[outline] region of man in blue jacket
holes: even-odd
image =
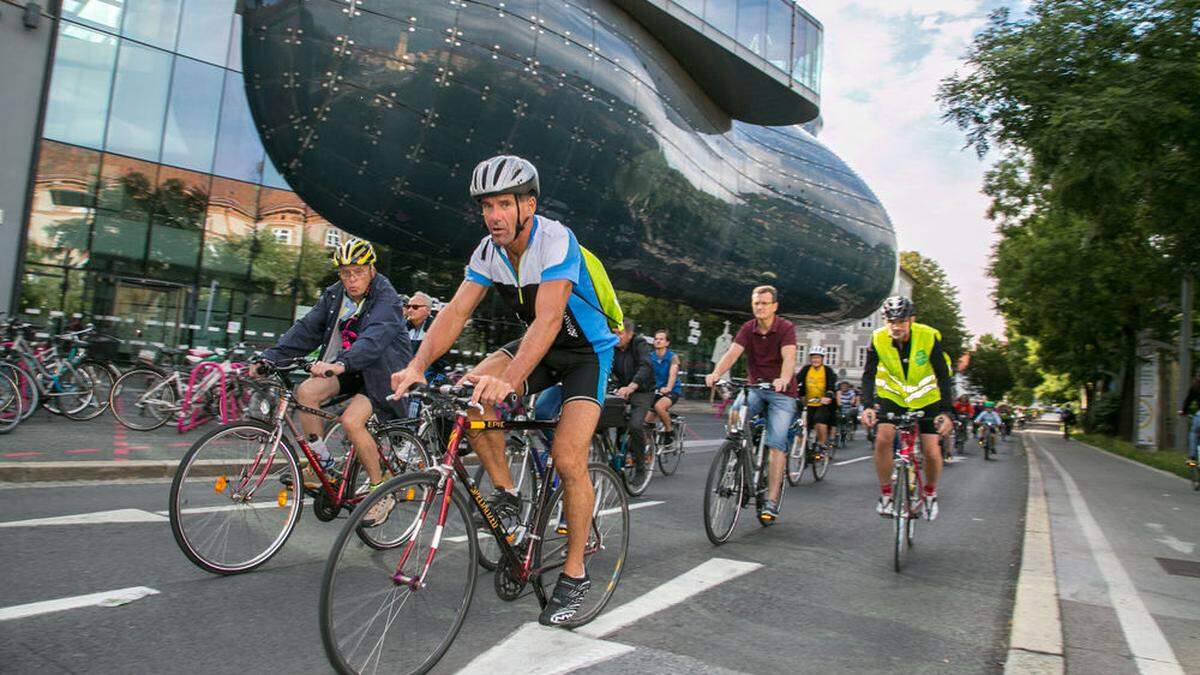
[[[339,281],[326,288],[313,308],[283,335],[275,346],[263,352],[264,360],[273,361],[305,355],[318,348],[322,349],[320,359],[309,370],[314,376],[299,385],[296,392],[296,402],[316,409],[335,396],[353,396],[340,418],[344,429],[370,479],[372,489],[383,481],[375,439],[366,431],[366,423],[374,411],[385,419],[401,412],[400,404],[386,399],[392,393],[389,376],[407,365],[412,355],[409,338],[398,309],[398,295],[389,280],[375,269],[376,254],[370,242],[353,239],[338,246],[333,253],[333,263],[337,266]],[[334,461],[322,440],[322,419],[314,415],[299,413],[299,419],[308,442],[321,459],[323,468],[329,468]],[[363,525],[372,526],[381,524],[391,510],[392,502],[383,499],[367,516]],[[320,483],[306,473],[306,486],[315,487]]]

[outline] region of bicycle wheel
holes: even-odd
[[[0,370],[0,435],[11,431],[21,422],[22,400],[17,385],[6,372]]]
[[[740,514],[745,486],[743,481],[740,454],[740,442],[727,440],[716,453],[708,474],[704,497],[704,521],[706,534],[713,545],[720,545],[728,540],[735,528]]]
[[[321,584],[319,616],[322,641],[329,663],[340,673],[378,672],[425,673],[439,661],[458,634],[471,603],[477,577],[477,543],[467,502],[458,490],[452,490],[443,528],[436,523],[446,495],[436,472],[401,475],[383,484],[356,508],[337,537],[325,565]],[[395,504],[387,520],[375,528],[391,530],[390,538],[403,538],[406,544],[402,551],[378,551],[363,544],[356,534],[366,513],[384,498],[393,499]],[[424,573],[423,584],[396,582],[397,573],[416,579]]]
[[[814,461],[811,462],[812,473],[815,481],[822,481],[826,476],[831,460],[831,456],[832,452],[828,449],[817,450],[814,444]]]
[[[102,414],[109,407],[109,396],[114,383],[114,377],[109,367],[101,362],[89,359],[80,362],[77,369],[81,374],[85,374],[91,381],[93,394],[83,408],[73,412],[63,412],[68,418],[75,420],[90,420]]]
[[[573,618],[560,625],[567,628],[582,626],[593,620],[607,604],[618,586],[627,556],[630,523],[627,495],[616,473],[605,463],[590,463],[588,470],[594,493],[591,525],[585,547],[584,564],[592,583],[592,589]],[[539,599],[549,598],[566,558],[568,536],[559,532],[563,509],[564,488],[560,480],[559,486],[550,497],[538,523],[533,530],[542,537],[535,555],[535,569],[530,576]]]
[[[23,421],[29,417],[40,403],[40,394],[35,382],[26,370],[13,363],[5,361],[0,363],[0,372],[8,375],[15,383],[21,399],[20,420]]]
[[[48,390],[42,404],[52,413],[69,417],[87,407],[94,396],[92,381],[85,373],[64,359],[46,366],[54,376],[48,384]]]
[[[538,491],[539,479],[532,459],[527,453],[542,452],[543,446],[540,440],[531,435],[522,443],[518,437],[510,437],[510,443],[506,443],[506,457],[511,477],[519,494],[521,505],[516,518],[502,520],[501,524],[510,532],[516,532],[520,525],[529,525],[535,497]],[[500,558],[500,548],[490,530],[485,527],[477,527],[479,564],[489,571],[495,570]],[[481,465],[476,469],[473,479],[476,486],[485,499],[494,493],[495,488],[490,476]],[[512,543],[516,546],[519,542],[515,537]],[[529,442],[528,450],[524,445]]]
[[[136,368],[127,372],[115,381],[110,394],[110,407],[114,415],[120,423],[130,429],[144,431],[156,429],[167,423],[176,411],[176,393],[173,385],[161,371],[148,368]]]
[[[639,479],[637,472],[637,461],[629,445],[630,440],[629,435],[625,436],[621,446],[623,456],[621,476],[622,483],[630,496],[635,497],[641,496],[648,486],[653,474],[653,470],[656,453],[656,439],[653,432],[646,436],[642,462],[643,472]]]
[[[900,573],[906,551],[906,547],[909,515],[907,482],[902,475],[904,470],[898,468],[893,483],[893,514],[894,536],[894,571]]]
[[[284,438],[272,447],[273,429],[264,424],[246,422],[215,429],[197,441],[183,457],[172,483],[169,506],[170,523],[175,540],[189,560],[206,571],[218,574],[236,574],[251,570],[266,562],[283,546],[298,521],[302,508],[302,496],[294,493],[294,486],[301,485],[299,468],[293,451]]]
[[[792,444],[788,454],[785,474],[789,484],[794,487],[801,483],[807,464],[807,454],[804,446],[807,436],[801,431],[794,436]]]

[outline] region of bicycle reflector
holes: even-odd
[[[224,492],[228,484],[227,477],[221,474],[216,480],[214,485],[214,489],[216,493],[220,493]]]
[[[277,498],[277,502],[280,507],[286,507],[288,499],[287,489],[283,487],[278,493]]]

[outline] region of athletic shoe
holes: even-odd
[[[395,499],[393,494],[389,493],[371,507],[361,523],[362,527],[367,528],[377,527],[385,522],[393,509],[395,505]]]
[[[315,490],[321,487],[321,482],[313,469],[309,466],[305,466],[302,476],[303,480],[303,484],[306,489]],[[334,460],[332,456],[319,460],[320,467],[323,473],[328,475],[334,464]]]
[[[925,516],[927,520],[935,520],[938,515],[938,502],[936,493],[931,495],[927,494],[924,498],[924,506]]]
[[[881,495],[876,506],[876,513],[883,517],[888,518],[893,517],[894,505],[893,497],[890,495]]]
[[[779,514],[778,502],[767,500],[763,503],[762,509],[759,514],[760,521],[764,524],[773,524],[778,520]]]
[[[560,625],[569,621],[577,613],[591,585],[590,578],[586,576],[581,579],[576,579],[560,573],[557,583],[547,604],[539,617],[539,623],[548,626]]]

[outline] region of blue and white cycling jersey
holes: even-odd
[[[515,267],[504,249],[492,243],[490,235],[484,237],[471,256],[465,275],[466,280],[486,287],[495,286],[500,295],[527,325],[536,317],[536,299],[539,286],[543,281],[569,280],[573,285],[559,332],[550,348],[599,353],[613,349],[618,339],[611,330],[595,285],[574,233],[559,222],[538,216],[533,216],[528,246]]]

